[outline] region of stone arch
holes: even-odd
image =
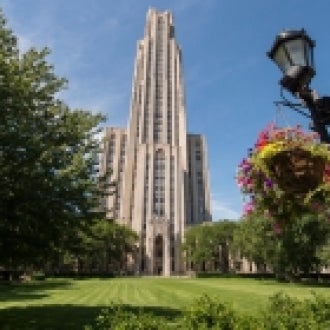
[[[162,275],[164,270],[163,268],[164,262],[164,240],[163,235],[159,234],[155,237],[154,242],[154,273],[157,275]]]

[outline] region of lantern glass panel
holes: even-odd
[[[313,46],[312,46],[306,41],[304,41],[305,53],[306,65],[311,67],[314,68],[313,57]]]
[[[309,64],[307,59],[305,55],[305,43],[303,39],[297,39],[293,40],[290,40],[285,43],[285,46],[289,55],[291,63],[291,65],[300,66],[306,66]]]
[[[284,74],[291,65],[286,52],[283,46],[280,46],[276,51],[273,59],[281,70]]]

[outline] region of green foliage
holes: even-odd
[[[185,241],[182,247],[183,250],[187,252],[187,259],[197,265],[201,265],[203,262],[210,261],[210,262],[214,261],[213,247],[214,247],[212,238],[211,234],[212,230],[211,226],[207,225],[197,225],[199,226],[194,226],[188,229],[185,233]]]
[[[216,264],[218,269],[224,272],[228,272],[229,268],[229,246],[233,239],[233,235],[236,224],[235,222],[225,220],[219,222],[203,224],[190,227],[185,233],[185,240],[182,248],[185,253],[187,261],[193,263],[194,267],[194,270],[202,270],[210,264]]]
[[[137,313],[133,313],[129,310],[125,309],[123,305],[113,304],[108,308],[103,310],[96,320],[96,329],[102,330],[107,329],[129,330],[138,329],[168,329],[173,328],[185,330],[204,330],[208,329],[235,330],[275,330],[279,329],[288,330],[303,329],[318,330],[327,329],[330,321],[330,302],[321,296],[314,295],[312,299],[299,300],[282,293],[277,293],[269,299],[269,304],[265,309],[254,316],[239,313],[232,308],[229,304],[221,302],[218,298],[214,298],[204,295],[194,301],[187,310],[184,311],[181,318],[174,324],[166,323],[166,320],[145,312],[141,310]]]
[[[317,256],[320,260],[321,264],[327,266],[325,267],[329,267],[330,265],[330,237],[329,237],[324,245],[319,247],[318,249]]]
[[[65,86],[66,80],[56,76],[51,65],[47,61],[48,49],[37,50],[32,48],[25,53],[19,54],[16,37],[6,26],[6,21],[0,11],[0,174],[1,178],[0,193],[0,263],[9,267],[20,265],[35,265],[39,266],[66,242],[70,242],[71,233],[88,226],[98,209],[100,195],[103,190],[103,184],[96,179],[95,168],[99,145],[97,137],[99,131],[98,126],[103,119],[103,115],[81,110],[72,110],[56,97]]]
[[[271,221],[264,216],[256,213],[253,213],[246,217],[239,223],[234,235],[233,246],[233,250],[249,260],[254,262],[258,265],[267,264],[278,276],[291,278],[306,275],[313,271],[318,271],[322,266],[326,264],[323,260],[327,259],[327,254],[324,248],[330,235],[330,228],[328,223],[320,216],[313,214],[307,213],[301,216],[295,221],[289,221],[282,227],[280,232],[275,231]]]
[[[318,255],[318,251],[326,242],[329,235],[329,226],[322,218],[312,214],[305,214],[296,221],[287,223],[282,232],[277,238],[278,248],[278,252],[275,260],[274,267],[278,273],[290,274],[298,276],[302,274],[306,275],[310,272],[314,271],[318,271],[321,266],[321,261]]]
[[[263,314],[265,325],[267,325],[267,329],[293,329],[291,330],[300,329],[327,329],[330,321],[330,303],[323,298],[315,295],[312,299],[301,301],[295,298],[289,296],[282,293],[279,293],[270,298],[270,303],[267,310]]]
[[[189,309],[184,312],[181,324],[182,329],[198,330],[209,329],[222,329],[226,330],[237,329],[257,329],[256,324],[257,320],[253,318],[245,318],[244,316],[240,316],[230,305],[223,303],[217,299],[204,295],[193,302]]]
[[[324,296],[317,294],[313,291],[313,298],[315,299],[308,301],[308,305],[311,310],[314,314],[319,323],[323,324],[324,323],[330,325],[330,300],[325,298]]]
[[[124,271],[126,264],[127,255],[135,252],[138,235],[128,227],[111,220],[105,219],[100,219],[91,226],[89,234],[81,233],[82,239],[81,249],[77,255],[81,263],[82,270],[89,272],[91,272],[91,265],[97,268],[99,272],[104,273]]]
[[[271,263],[270,259],[272,251],[274,251],[274,246],[276,246],[274,233],[269,222],[264,217],[260,217],[255,214],[253,216],[251,215],[245,218],[241,221],[237,223],[237,227],[235,231],[233,240],[232,249],[233,254],[238,254],[242,257],[244,257],[251,261],[255,262],[258,265],[262,265],[266,263]]]
[[[111,304],[108,308],[102,310],[99,316],[97,317],[96,322],[95,330],[136,330],[164,330],[169,328],[164,319],[152,315],[141,310],[137,313],[127,310],[126,311],[122,305],[115,304]]]

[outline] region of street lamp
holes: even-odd
[[[319,133],[322,142],[330,143],[329,135],[326,126],[330,124],[330,97],[319,98],[316,92],[310,89],[309,86],[311,80],[315,74],[313,51],[315,43],[306,33],[304,29],[300,30],[287,30],[280,33],[276,38],[271,49],[267,54],[277,65],[283,73],[283,77],[280,81],[280,85],[302,101],[302,105],[308,108],[310,114],[306,116],[312,119],[313,123],[313,129]],[[285,105],[288,105],[295,110],[295,106],[291,103],[286,102]]]

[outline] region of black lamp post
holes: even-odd
[[[271,49],[267,54],[277,65],[283,73],[283,77],[280,81],[280,85],[291,93],[296,97],[303,101],[303,106],[307,107],[310,113],[309,117],[312,119],[314,128],[319,134],[322,142],[330,143],[330,138],[326,126],[330,124],[330,97],[319,98],[316,93],[309,88],[309,84],[315,73],[314,65],[313,50],[315,43],[306,33],[303,29],[301,30],[289,30],[281,32],[276,38]]]

